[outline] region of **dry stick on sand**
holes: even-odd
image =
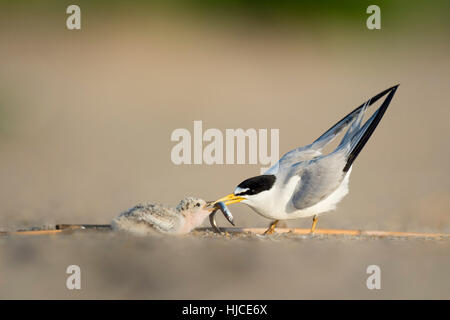
[[[413,238],[450,238],[450,234],[444,233],[428,233],[406,232],[384,231],[371,231],[353,230],[331,229],[316,229],[313,235],[325,235],[338,236],[342,235],[383,238],[388,237]],[[5,232],[0,232],[0,235],[48,235],[64,233],[69,233],[78,230],[109,230],[111,229],[109,225],[91,225],[89,224],[83,225],[78,224],[74,225],[66,224],[56,225],[56,229],[52,230],[39,230],[27,231]],[[263,234],[266,228],[223,228],[220,230],[230,233],[240,233]],[[292,228],[277,228],[277,233],[284,234],[289,233],[297,235],[306,235],[310,234],[310,229]],[[213,228],[198,228],[197,231],[213,231]]]
[[[357,236],[380,237],[431,237],[435,238],[446,237],[450,237],[450,234],[440,233],[425,233],[407,232],[385,231],[373,231],[353,230],[331,229],[316,229],[313,235],[342,235]],[[264,228],[222,228],[223,231],[231,233],[236,232],[245,232],[259,234],[263,234],[267,230]],[[291,228],[277,228],[276,232],[281,234],[286,233],[290,233],[298,235],[306,235],[311,234],[311,229]]]

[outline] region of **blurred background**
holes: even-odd
[[[349,195],[340,203],[337,210],[321,218],[317,227],[428,232],[450,232],[450,149],[448,92],[450,81],[450,2],[434,1],[432,5],[422,1],[255,1],[251,0],[97,1],[0,1],[0,231],[53,225],[57,223],[108,223],[122,211],[141,201],[156,201],[173,205],[188,194],[211,200],[231,193],[240,181],[259,174],[261,165],[174,165],[170,156],[175,143],[170,138],[175,128],[187,128],[193,135],[193,120],[203,120],[203,129],[280,129],[280,154],[311,142],[338,120],[373,95],[393,85],[401,84],[382,122],[353,166]],[[284,244],[262,242],[186,240],[165,243],[163,253],[157,240],[120,238],[114,252],[114,238],[95,238],[33,239],[0,238],[0,298],[75,297],[63,287],[65,266],[71,260],[91,267],[91,278],[104,272],[110,273],[74,298],[326,298],[379,297],[450,298],[448,242],[407,244],[342,242],[288,241]],[[169,272],[166,279],[174,279],[174,274],[190,274],[214,267],[223,271],[227,261],[235,272],[247,270],[242,279],[227,271],[221,273],[230,284],[206,297],[203,292],[211,292],[210,281],[192,280],[160,289],[168,283],[155,283],[155,272]],[[373,260],[372,252],[391,269],[392,288],[376,297],[365,288],[365,261]],[[192,260],[190,256],[170,273],[164,266],[175,264],[166,254],[189,245],[195,257],[219,248],[224,256]],[[265,226],[270,222],[243,205],[230,206],[238,226]],[[66,29],[66,8],[73,3],[81,7],[81,30]],[[376,3],[381,9],[381,30],[368,30],[366,7]],[[289,222],[287,226],[310,227],[310,219]],[[311,278],[305,282],[296,282],[298,270]],[[334,270],[317,269],[317,265],[336,266]],[[234,281],[243,281],[237,295]],[[360,283],[351,276],[362,271]],[[389,263],[398,256],[403,258],[394,266]],[[49,276],[59,272],[63,282]],[[37,278],[46,280],[45,285],[33,283]],[[420,284],[409,282],[421,275]],[[48,278],[37,273],[47,269]],[[277,268],[286,268],[281,278]],[[270,257],[277,257],[278,267]],[[349,262],[352,256],[357,267]]]

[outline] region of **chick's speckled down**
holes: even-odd
[[[123,212],[111,222],[112,230],[130,232],[136,234],[146,235],[158,233],[171,234],[175,235],[188,233],[193,229],[201,225],[210,212],[205,201],[201,199],[192,197],[187,197],[181,201],[175,209],[159,203],[145,203],[139,204],[130,209]]]

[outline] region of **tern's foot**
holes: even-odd
[[[310,232],[311,234],[315,234],[314,233],[318,219],[318,218],[319,217],[315,216],[314,215],[313,222]]]
[[[276,221],[272,222],[268,229],[264,232],[264,235],[270,235],[275,233],[275,229],[279,221],[280,220],[274,220]]]

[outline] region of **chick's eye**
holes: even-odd
[[[200,207],[200,203],[196,203],[195,206],[196,207]]]

